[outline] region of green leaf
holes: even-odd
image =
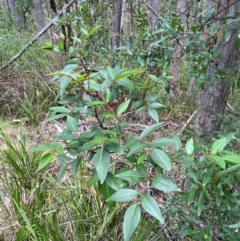
[[[230,228],[236,228],[236,229],[240,228],[240,222],[238,222],[238,223],[227,226]]]
[[[122,172],[116,175],[115,176],[122,179],[127,181],[131,183],[137,183],[143,181],[145,179],[145,175],[135,170],[131,170],[123,172]]]
[[[70,131],[76,132],[78,129],[78,123],[75,118],[74,118],[71,116],[67,115],[67,126]]]
[[[100,144],[106,142],[104,141],[108,140],[108,138],[104,136],[94,136],[96,137],[92,140],[87,142],[82,146],[78,149],[78,152],[82,152],[90,150],[96,147]]]
[[[59,107],[53,107],[49,108],[50,110],[55,112],[62,113],[69,113],[72,111],[67,108],[62,106],[57,106]]]
[[[59,171],[58,171],[57,176],[57,180],[59,183],[61,179],[65,172],[67,171],[68,165],[64,165],[64,167],[63,165]]]
[[[240,167],[240,164],[236,165],[235,165],[229,168],[218,173],[217,173],[216,177],[218,178],[224,175],[234,171]]]
[[[54,120],[65,117],[67,115],[65,114],[59,114],[51,116],[44,120],[44,122],[48,122]]]
[[[77,157],[71,164],[71,168],[73,175],[76,175],[77,172],[80,164],[81,164],[82,159],[79,157]]]
[[[168,193],[168,192],[177,191],[181,191],[168,177],[164,176],[157,176],[159,177],[154,177],[152,180],[152,186],[161,191]]]
[[[110,156],[109,152],[106,151],[102,148],[97,151],[98,152],[94,155],[93,159],[93,163],[98,175],[101,184],[105,181],[110,164]]]
[[[57,148],[63,148],[63,144],[62,143],[54,142],[49,142],[51,143],[41,145],[34,147],[32,147],[28,150],[31,151],[46,151],[53,150]]]
[[[140,138],[143,138],[150,135],[158,129],[159,129],[160,125],[161,127],[163,123],[161,122],[162,123],[157,123],[153,125],[146,128],[141,134]]]
[[[148,194],[144,194],[141,199],[141,204],[145,211],[157,219],[158,219],[161,224],[165,223],[163,218],[158,204],[154,198]]]
[[[106,70],[110,79],[113,80],[114,80],[114,79],[116,75],[116,73],[114,69],[108,66]]]
[[[168,138],[160,138],[155,140],[154,140],[150,143],[150,147],[155,148],[159,148],[165,146],[171,145],[173,146],[177,146],[179,144],[177,140]]]
[[[130,150],[128,154],[127,153],[127,157],[131,156],[132,155],[140,152],[148,147],[147,144],[136,142],[138,143],[135,143],[130,146]]]
[[[112,173],[108,173],[106,179],[106,181],[107,185],[111,187],[112,189],[117,191],[119,188],[118,182],[117,181],[115,177]]]
[[[113,152],[122,154],[124,153],[122,148],[117,141],[110,141],[112,140],[105,142],[104,145],[104,149],[106,150],[113,151]]]
[[[123,78],[125,79],[121,79],[117,81],[117,84],[121,86],[127,86],[128,89],[133,90],[134,89],[134,85],[132,81],[127,78]]]
[[[171,162],[169,157],[166,153],[159,149],[155,148],[151,151],[151,157],[152,159],[156,164],[162,168],[167,171],[171,170]]]
[[[211,176],[213,172],[213,168],[209,166],[206,168],[206,173],[203,173],[203,187],[205,187],[208,182],[211,178]]]
[[[185,149],[188,155],[192,155],[192,154],[194,150],[193,139],[191,138],[186,144]]]
[[[112,196],[106,200],[107,201],[112,201],[125,202],[130,201],[134,199],[138,196],[138,192],[136,190],[130,189],[120,189],[115,193]]]
[[[145,159],[147,154],[146,151],[142,153],[141,153],[137,159],[137,164],[141,164]]]
[[[203,190],[202,189],[200,196],[198,200],[197,207],[197,214],[199,217],[203,209],[205,199],[205,195]]]
[[[159,116],[156,110],[154,109],[149,109],[148,112],[149,116],[156,122],[158,123],[159,121]]]
[[[223,169],[226,169],[226,163],[224,159],[222,157],[214,155],[214,156],[211,157],[211,160]]]
[[[109,89],[110,88],[106,88],[104,95],[105,101],[106,103],[110,103],[109,102],[111,98],[111,93]]]
[[[214,142],[211,146],[211,154],[214,155],[218,153],[218,152],[222,152],[225,147],[227,144],[226,138],[222,138]]]
[[[158,103],[151,103],[149,106],[150,108],[155,109],[157,108],[161,108],[166,107],[162,104]]]
[[[237,164],[240,164],[240,155],[239,155],[235,153],[231,153],[233,154],[228,154],[224,156],[222,156],[223,159],[229,162]]]
[[[123,227],[124,241],[130,241],[131,237],[133,233],[137,227],[139,223],[141,216],[141,214],[139,206],[136,204],[134,204],[130,206],[125,213],[123,223]]]
[[[51,163],[53,159],[53,154],[49,153],[46,154],[42,157],[40,161],[37,169],[36,172],[38,172]]]
[[[106,201],[109,197],[113,195],[115,191],[105,182],[103,184],[99,184],[99,193],[103,195],[103,196]],[[110,210],[115,206],[115,202],[108,201],[110,202],[106,202],[107,205]]]
[[[63,77],[61,81],[60,80],[60,84],[59,88],[60,86],[59,93],[62,99],[63,95],[63,94],[65,90],[68,86],[68,85],[71,81],[71,78],[69,77]]]
[[[119,105],[116,111],[116,114],[119,115],[123,113],[125,110],[126,112],[126,108],[127,109],[130,102],[130,99],[124,102]]]

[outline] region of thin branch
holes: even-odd
[[[144,0],[143,3],[144,1],[144,3],[150,11],[158,17],[160,17],[160,15],[154,10],[156,9],[153,9],[151,5]]]
[[[59,12],[58,16],[57,16],[53,19],[36,35],[21,49],[19,53],[12,57],[7,63],[2,66],[1,65],[0,71],[1,71],[10,65],[20,57],[32,44],[48,30],[58,18],[60,16],[70,7],[78,0],[73,0],[63,6],[62,10]]]
[[[181,136],[183,132],[186,128],[187,126],[191,121],[195,115],[197,111],[196,109],[184,125],[178,134],[180,136]]]

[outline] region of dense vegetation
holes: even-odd
[[[222,0],[214,1],[145,1],[44,1],[6,1],[2,2],[0,38],[1,42],[0,103],[1,112],[0,133],[1,144],[0,155],[0,197],[0,240],[32,240],[36,241],[49,240],[125,240],[239,240],[240,170],[238,105],[240,32],[239,2]],[[52,20],[44,27],[47,17]]]

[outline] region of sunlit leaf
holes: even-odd
[[[158,123],[159,121],[159,116],[156,110],[154,109],[149,109],[148,112],[149,116],[156,122]]]
[[[141,199],[141,202],[142,206],[145,210],[147,212],[154,217],[159,220],[159,222],[163,224],[164,223],[164,219],[163,218],[158,204],[154,198],[148,194],[144,194]]]
[[[53,159],[53,155],[54,154],[48,153],[44,155],[40,161],[37,169],[36,172],[38,172],[51,163],[52,163]]]
[[[122,179],[127,181],[131,183],[137,183],[144,180],[145,179],[145,175],[135,170],[131,170],[123,172],[122,172],[116,175],[115,176]]]
[[[193,139],[191,138],[186,144],[185,149],[188,155],[192,155],[192,154],[194,150]]]
[[[70,131],[76,132],[78,129],[78,123],[75,118],[74,118],[71,116],[67,115],[67,126]]]
[[[119,115],[126,111],[129,105],[130,101],[130,99],[124,102],[119,105],[116,111],[116,114]]]
[[[165,170],[167,171],[171,170],[171,162],[169,156],[163,151],[159,149],[155,148],[151,151],[151,157],[154,162],[159,166]]]
[[[211,146],[211,154],[214,155],[218,153],[218,152],[222,152],[225,147],[227,144],[226,138],[222,138],[214,142]]]
[[[141,216],[141,214],[139,206],[136,204],[134,204],[130,206],[125,213],[124,217],[123,226],[124,241],[130,241],[131,237],[133,233],[137,227],[139,223]]]
[[[159,127],[163,125],[162,121],[161,123],[157,123],[153,125],[146,128],[141,134],[140,138],[143,138],[150,135],[158,129],[159,129]]]
[[[135,190],[131,189],[120,189],[115,193],[112,196],[106,200],[107,201],[112,201],[125,202],[130,201],[136,198],[138,194],[139,193]]]
[[[157,176],[159,177],[154,177],[152,180],[152,186],[161,191],[168,193],[168,192],[177,191],[182,191],[170,180],[171,179],[165,176]]]

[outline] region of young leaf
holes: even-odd
[[[149,109],[148,112],[149,116],[156,122],[158,123],[159,121],[159,116],[156,110],[154,109]]]
[[[168,177],[164,176],[157,176],[159,177],[154,177],[152,180],[152,186],[159,190],[167,193],[173,191],[181,191]]]
[[[71,116],[67,115],[67,127],[68,127],[70,131],[75,132],[78,130],[78,124],[76,120],[76,119]]]
[[[119,115],[123,113],[125,110],[126,112],[126,108],[127,109],[130,102],[130,99],[124,102],[119,105],[116,111],[116,114]]]
[[[132,146],[130,146],[130,150],[128,154],[127,153],[127,157],[131,156],[132,155],[140,152],[146,148],[147,148],[147,144],[137,142],[137,143],[132,144]]]
[[[138,194],[139,193],[135,190],[131,189],[120,189],[115,193],[112,196],[106,200],[107,201],[112,201],[125,202],[130,201],[136,198]]]
[[[233,228],[237,229],[240,228],[240,222],[239,222],[235,224],[233,224],[228,226],[229,228]]]
[[[159,220],[161,224],[165,223],[163,218],[158,204],[154,198],[148,194],[144,194],[141,199],[141,202],[142,206],[145,210],[147,212],[154,217]]]
[[[197,205],[197,214],[199,217],[203,209],[205,199],[205,195],[203,189],[202,191],[199,198]]]
[[[163,123],[161,122],[162,123],[157,123],[153,125],[146,128],[142,133],[140,137],[141,138],[143,138],[150,135],[160,127]]]
[[[173,139],[167,138],[161,138],[153,140],[150,144],[150,147],[155,148],[157,148],[170,145],[174,146],[178,145],[178,141]]]
[[[106,182],[108,186],[112,188],[112,189],[117,191],[119,189],[119,185],[115,177],[112,173],[108,173],[106,178]]]
[[[53,154],[49,153],[48,153],[44,155],[40,161],[37,169],[36,172],[38,172],[51,163],[53,159]]]
[[[59,107],[53,107],[49,108],[50,110],[55,112],[62,113],[68,113],[72,111],[67,108],[62,106],[57,106]]]
[[[210,179],[213,172],[213,168],[212,168],[208,166],[207,168],[207,172],[203,174],[203,186],[204,188]]]
[[[194,150],[193,139],[191,138],[186,144],[185,149],[188,155],[192,155],[192,154]]]
[[[145,159],[147,154],[146,150],[145,152],[142,152],[137,159],[137,164],[141,164]]]
[[[93,163],[96,170],[98,174],[99,179],[101,184],[105,181],[110,164],[110,156],[109,152],[106,151],[102,148],[97,151],[98,152],[94,155],[93,159]]]
[[[211,154],[214,155],[218,153],[218,152],[222,152],[224,148],[227,144],[226,138],[222,138],[218,140],[213,143],[211,147]]]
[[[212,161],[214,162],[222,168],[222,169],[226,169],[226,163],[224,159],[222,157],[214,155],[214,156],[211,157]]]
[[[233,154],[228,154],[222,157],[223,159],[229,162],[237,164],[240,164],[240,155],[239,155],[235,153],[231,153]]]
[[[155,148],[151,151],[151,157],[154,162],[159,166],[165,170],[169,171],[170,169],[171,171],[171,162],[169,157],[166,153],[159,149]]]
[[[122,179],[127,181],[131,183],[137,183],[143,181],[145,179],[145,175],[135,170],[131,170],[123,172],[122,172],[116,175],[115,176]]]
[[[134,204],[130,206],[125,213],[124,217],[123,226],[124,241],[130,241],[130,239],[133,233],[137,227],[139,223],[141,216],[141,214],[139,206],[136,204]]]
[[[106,103],[110,103],[109,102],[111,98],[111,93],[109,89],[110,88],[106,88],[104,95],[104,96]]]

